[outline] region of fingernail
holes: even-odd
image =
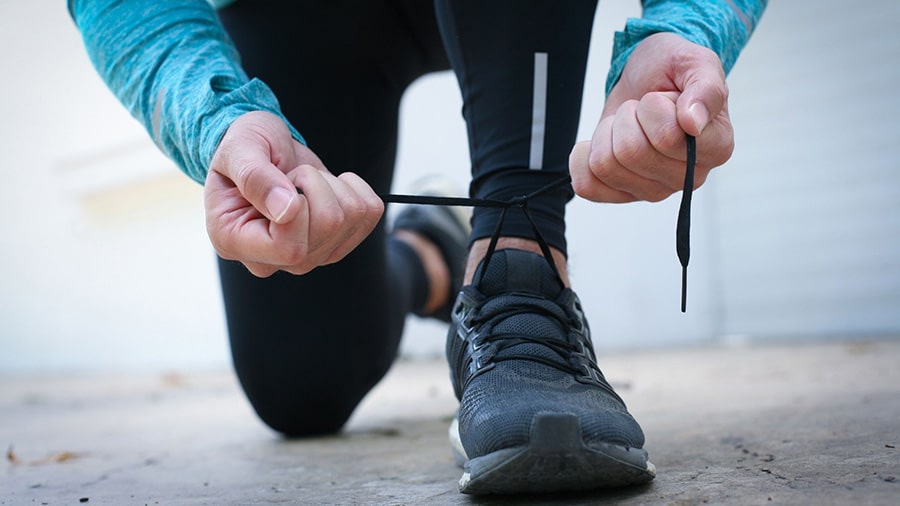
[[[698,129],[699,134],[706,126],[709,121],[709,113],[705,106],[701,103],[697,102],[689,106],[689,113]]]
[[[287,212],[293,199],[295,198],[295,194],[284,189],[285,188],[276,187],[268,194],[265,200],[266,209],[269,214],[276,223],[280,222],[281,220]]]

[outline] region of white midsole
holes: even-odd
[[[457,453],[464,461],[468,461],[468,457],[463,446],[459,433],[459,424],[458,420],[455,416],[449,427],[449,439],[451,447],[455,453]]]

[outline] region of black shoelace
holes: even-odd
[[[501,234],[502,225],[509,209],[515,207],[520,208],[530,223],[540,248],[562,286],[562,279],[551,254],[550,248],[533,219],[528,208],[528,201],[533,198],[571,184],[571,178],[568,173],[562,177],[528,194],[505,200],[453,197],[425,196],[394,194],[379,195],[385,203],[399,203],[425,205],[477,207],[501,208],[501,214],[490,240],[483,263],[484,267],[489,263]],[[682,268],[681,311],[686,313],[687,293],[687,271],[690,254],[690,235],[691,207],[696,159],[696,141],[694,136],[686,135],[686,166],[683,190],[676,226],[676,252]],[[475,285],[479,285],[486,268],[482,268]]]
[[[598,366],[591,346],[590,341],[553,339],[521,333],[496,332],[496,326],[501,322],[518,315],[538,315],[543,318],[554,322],[561,328],[577,328],[583,331],[582,320],[576,318],[572,321],[566,321],[564,316],[551,309],[544,303],[555,304],[557,302],[542,297],[520,296],[513,304],[503,304],[487,310],[483,306],[492,299],[485,299],[471,310],[474,315],[468,323],[474,326],[484,325],[490,330],[478,332],[473,338],[472,344],[478,356],[477,360],[484,365],[506,361],[524,360],[539,363],[572,375],[577,381],[595,385],[605,390],[612,396],[622,401],[607,381]],[[555,354],[556,358],[531,351],[521,351],[520,346],[532,347],[540,346]],[[474,355],[463,354],[459,357],[468,361],[477,359]],[[477,372],[465,380],[470,381],[479,373]],[[480,368],[476,371],[484,371],[488,368]]]

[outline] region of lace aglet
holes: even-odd
[[[687,266],[683,266],[682,275],[682,280],[681,303],[681,312],[686,314],[687,290]]]

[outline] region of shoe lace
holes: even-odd
[[[606,380],[596,361],[582,320],[577,315],[570,315],[563,310],[564,317],[557,311],[552,310],[548,303],[561,307],[556,302],[536,294],[521,294],[514,292],[510,296],[516,297],[515,304],[499,304],[492,308],[485,309],[486,304],[492,299],[488,298],[473,307],[467,322],[473,326],[483,326],[489,331],[475,335],[472,345],[474,352],[459,357],[468,362],[461,370],[471,370],[470,363],[475,361],[478,365],[465,381],[470,381],[477,375],[490,369],[493,364],[505,361],[524,360],[540,363],[573,376],[577,381],[601,387],[613,396],[619,397]],[[567,330],[575,329],[578,333],[569,333],[566,340],[556,339],[506,331],[500,332],[494,331],[499,323],[518,315],[539,316],[554,322],[560,327]],[[555,353],[557,359],[532,352],[525,353],[519,350],[528,349],[530,345],[538,345]]]
[[[531,225],[540,248],[544,256],[561,286],[563,282],[552,256],[549,246],[537,226],[528,208],[528,201],[533,198],[571,184],[571,177],[568,173],[558,179],[530,193],[507,200],[472,198],[386,194],[379,196],[386,203],[399,203],[427,205],[500,208],[501,213],[489,244],[478,280],[479,284],[496,248],[508,210],[514,207],[521,209]],[[681,311],[686,313],[687,295],[687,271],[690,254],[690,239],[691,205],[694,183],[694,176],[696,161],[696,138],[690,135],[686,135],[686,165],[683,191],[676,224],[676,253],[682,268]]]

